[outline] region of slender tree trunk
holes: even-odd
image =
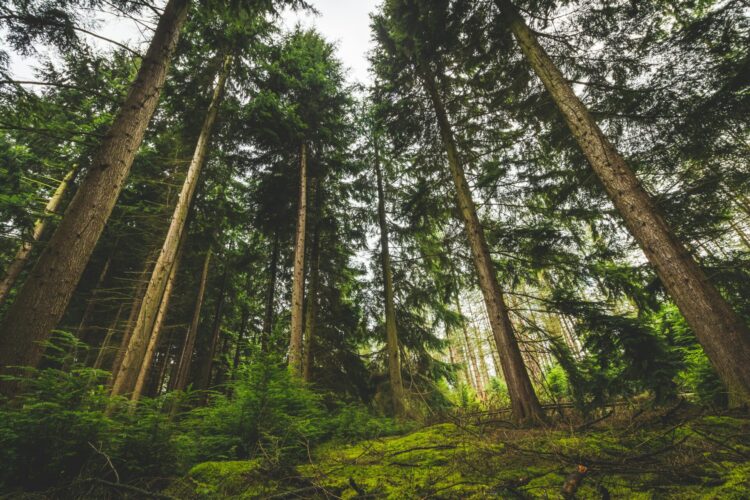
[[[189,0],[170,0],[166,5],[147,53],[143,59],[137,76],[109,131],[94,156],[86,177],[77,191],[60,222],[6,316],[0,337],[0,368],[6,371],[8,366],[36,366],[43,355],[43,344],[62,316],[119,196],[151,118],[156,108],[178,37],[187,15]],[[0,391],[10,396],[18,390],[17,384],[0,383]]]
[[[242,345],[244,341],[244,336],[248,321],[249,317],[249,312],[247,308],[243,306],[242,314],[235,352],[232,366],[233,374],[233,378],[234,378],[240,362],[241,355],[242,349]]]
[[[266,353],[268,350],[268,343],[270,339],[273,328],[275,300],[275,288],[279,255],[280,250],[278,230],[274,234],[271,257],[269,268],[269,274],[266,293],[264,316],[261,337],[261,352]]]
[[[304,270],[305,246],[305,235],[307,212],[307,183],[308,179],[307,168],[307,153],[306,146],[304,142],[300,147],[300,182],[297,227],[296,231],[292,291],[291,318],[291,330],[288,365],[294,374],[302,375],[302,349],[304,320],[303,316],[304,290],[305,279]]]
[[[229,269],[226,263],[219,292],[219,297],[216,306],[212,328],[212,333],[205,359],[201,364],[195,380],[195,388],[198,390],[204,390],[210,388],[211,378],[211,374],[217,347],[221,332],[221,328],[225,303],[228,279],[229,279]]]
[[[164,358],[161,365],[160,372],[157,379],[157,383],[156,390],[154,396],[160,395],[164,386],[167,375],[169,371],[168,369],[170,364],[172,345],[172,332],[170,331],[168,335],[164,344]]]
[[[98,276],[97,281],[91,293],[91,296],[87,299],[85,309],[77,328],[77,335],[79,339],[85,342],[88,342],[88,337],[86,333],[89,323],[94,312],[97,300],[109,271],[111,265],[112,257],[111,254],[107,259]]]
[[[446,333],[446,337],[453,349],[453,356],[455,359],[455,363],[460,366],[462,376],[459,380],[460,382],[462,377],[465,384],[472,385],[468,369],[468,362],[466,358],[465,353],[460,341],[456,342],[456,338],[450,327],[446,323],[445,329]]]
[[[211,257],[211,248],[206,253],[197,297],[194,309],[193,317],[189,328],[187,332],[173,386],[173,390],[182,391],[187,387],[188,378],[190,370],[198,327],[200,322],[200,315],[206,288]]]
[[[10,292],[26,264],[34,248],[45,233],[51,217],[57,214],[66,193],[79,171],[79,166],[76,165],[65,175],[46,205],[44,211],[44,217],[36,220],[30,240],[22,243],[13,260],[6,270],[6,274],[2,282],[0,282],[0,309],[4,305]]]
[[[143,269],[139,276],[137,283],[134,289],[133,300],[127,322],[121,339],[120,346],[114,357],[111,372],[111,381],[114,382],[120,369],[124,354],[132,334],[135,321],[139,312],[147,284],[147,277],[151,268],[152,262],[156,255],[156,249],[146,257]]]
[[[492,262],[482,226],[479,221],[469,187],[460,161],[451,126],[433,75],[424,70],[423,81],[432,101],[437,118],[442,140],[446,149],[449,165],[456,189],[459,208],[463,219],[480,285],[489,316],[511,402],[514,418],[520,422],[544,420],[544,415],[524,365],[522,356],[512,327],[503,295],[497,280],[496,271]]]
[[[401,369],[400,354],[395,309],[395,304],[387,222],[385,199],[385,189],[377,138],[374,139],[374,164],[377,182],[378,202],[378,219],[380,231],[381,257],[381,263],[384,285],[385,326],[386,332],[386,342],[390,382],[394,412],[397,417],[403,417],[405,413],[405,397]]]
[[[311,227],[312,235],[310,254],[310,275],[305,324],[303,371],[303,379],[309,383],[312,379],[312,368],[314,364],[314,350],[317,321],[319,284],[320,250],[320,228],[321,194],[320,179],[315,176],[311,182],[311,191],[314,197],[312,201],[313,209],[313,214]]]
[[[652,198],[643,187],[632,170],[601,130],[585,106],[576,95],[509,0],[497,0],[504,13],[509,18],[511,29],[529,63],[554,100],[583,152],[623,219],[627,228],[641,247],[663,284],[691,327],[719,375],[731,390],[743,392],[746,400],[750,399],[750,331],[711,283],[703,271],[675,235]]]
[[[152,335],[158,312],[177,253],[180,239],[185,227],[189,211],[207,154],[209,142],[221,102],[232,61],[232,56],[226,56],[214,90],[212,99],[205,117],[188,171],[177,202],[162,249],[151,276],[144,300],[140,310],[134,331],[127,348],[120,371],[112,389],[112,395],[126,394],[133,391],[146,352],[149,339]]]
[[[169,354],[170,346],[167,338],[158,353],[154,355],[153,360],[155,376],[152,376],[149,384],[147,390],[142,389],[141,393],[149,396],[150,397],[155,397],[160,394],[169,358]]]
[[[93,365],[93,369],[100,369],[103,364],[104,357],[110,348],[112,338],[119,322],[125,304],[121,303],[118,308],[117,312],[114,319],[108,328],[104,339],[98,351],[97,356]]]
[[[147,379],[148,373],[151,367],[154,355],[160,343],[162,329],[168,310],[175,281],[183,253],[188,231],[184,230],[181,235],[176,256],[172,266],[170,270],[166,285],[157,314],[153,330],[150,336],[148,345],[142,361],[140,364],[140,368],[130,400],[138,401],[142,393],[144,385]]]
[[[462,311],[460,300],[456,294],[455,300],[455,304],[457,311],[461,317],[461,328],[463,335],[464,345],[472,374],[475,389],[480,399],[485,400],[485,388],[481,378],[477,358],[471,342],[465,318]]]

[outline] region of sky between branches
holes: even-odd
[[[368,71],[367,53],[371,46],[370,24],[369,14],[376,9],[379,0],[309,0],[318,13],[286,11],[282,17],[283,25],[290,30],[298,23],[306,28],[315,27],[328,40],[336,44],[338,56],[348,71],[348,78],[351,83],[357,82],[365,84],[371,80]],[[119,42],[142,51],[146,50],[151,32],[138,27],[137,23],[131,20],[102,13],[97,13],[98,29],[92,30],[106,38]],[[37,55],[25,58],[11,53],[10,73],[18,80],[33,80],[34,64],[38,59]],[[87,37],[91,44],[102,49],[107,49],[107,42],[91,37]]]

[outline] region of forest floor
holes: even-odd
[[[558,424],[542,429],[517,429],[501,421],[478,425],[460,422],[436,424],[405,435],[369,440],[353,444],[329,443],[310,451],[305,460],[293,466],[280,467],[268,465],[273,461],[259,459],[235,462],[208,462],[194,467],[186,477],[173,484],[164,494],[176,498],[560,498],[573,498],[562,491],[576,489],[575,498],[605,499],[609,498],[750,499],[750,416],[746,413],[707,414],[691,408],[677,407],[670,410],[623,411],[597,422],[577,426]]]

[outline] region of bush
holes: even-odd
[[[217,394],[209,406],[196,409],[189,413],[183,423],[187,435],[183,437],[194,444],[193,452],[195,461],[244,459],[262,456],[275,462],[279,462],[293,456],[302,454],[309,444],[316,442],[326,433],[325,422],[325,412],[319,395],[308,389],[300,379],[291,375],[285,365],[272,359],[265,359],[244,367],[237,379],[228,386],[229,395]]]
[[[83,483],[93,478],[124,482],[144,476],[164,476],[181,472],[178,458],[181,454],[174,438],[176,428],[162,411],[163,400],[143,401],[134,412],[129,404],[108,416],[107,408],[120,408],[122,401],[111,399],[106,384],[109,372],[74,365],[66,371],[55,368],[31,370],[23,380],[24,393],[10,404],[0,405],[0,488],[7,490],[18,488],[30,491],[38,491],[78,482]],[[59,358],[46,361],[49,365],[60,364],[74,348],[80,348],[75,339],[67,335],[57,335],[48,351]]]
[[[11,405],[3,405],[0,409],[0,460],[4,464],[0,469],[0,484],[5,489],[20,487],[26,489],[44,489],[66,482],[79,475],[84,468],[89,467],[102,443],[110,441],[114,422],[103,414],[107,399],[106,392],[101,383],[105,374],[99,371],[75,369],[68,373],[54,369],[47,369],[34,374],[25,381],[26,393]]]
[[[360,405],[352,404],[342,404],[327,421],[328,436],[333,439],[346,442],[350,442],[405,433],[412,427],[409,422],[400,423],[393,419],[376,416],[366,408]]]

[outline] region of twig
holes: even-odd
[[[427,450],[455,449],[457,447],[454,445],[438,445],[434,446],[423,446],[415,447],[390,453],[385,456],[390,457],[397,455],[407,453],[414,451]]]
[[[118,485],[120,482],[120,477],[109,456],[100,449],[97,449],[90,441],[86,443],[97,453],[103,456],[113,472],[115,476],[116,482]],[[100,448],[102,446],[100,442]]]
[[[122,483],[115,483],[97,478],[88,478],[90,479],[85,479],[81,482],[95,482],[107,486],[137,493],[148,498],[152,498],[168,500],[178,500],[173,496],[153,492],[134,486]]]

